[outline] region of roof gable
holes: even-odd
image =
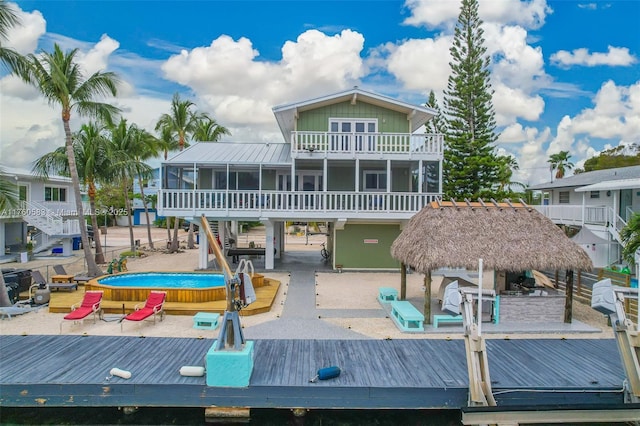
[[[389,97],[366,91],[359,89],[357,86],[352,89],[324,96],[303,101],[274,107],[273,111],[281,131],[286,141],[291,133],[295,128],[295,122],[300,112],[319,108],[325,106],[348,101],[352,103],[363,102],[400,112],[407,115],[407,120],[411,121],[411,132],[415,131],[437,114],[436,110],[426,107],[407,103]]]

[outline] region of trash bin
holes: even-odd
[[[72,242],[72,249],[75,250],[80,250],[81,242],[81,237],[73,237]]]
[[[197,233],[196,236],[196,244],[199,244],[199,233]]]

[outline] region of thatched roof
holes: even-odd
[[[481,202],[434,202],[424,208],[413,217],[391,246],[391,253],[394,258],[422,273],[443,267],[477,269],[478,259],[482,258],[485,269],[516,271],[533,269],[546,270],[590,270],[594,267],[589,257],[583,249],[572,241],[550,220],[536,210],[522,203],[505,203]]]

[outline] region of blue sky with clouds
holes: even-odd
[[[25,54],[50,49],[56,42],[66,49],[79,48],[78,59],[88,74],[102,69],[117,72],[123,81],[118,98],[113,101],[130,121],[152,130],[159,116],[167,111],[171,97],[177,91],[231,130],[233,141],[282,141],[271,107],[343,90],[354,86],[415,103],[424,103],[433,89],[441,105],[449,71],[449,49],[461,2],[452,0],[314,1],[50,1],[12,2],[22,19],[22,26],[12,30],[5,44]],[[622,144],[640,143],[640,1],[479,0],[487,51],[491,56],[493,99],[500,136],[496,148],[517,158],[520,168],[515,178],[529,185],[549,180],[548,155],[567,149],[578,166],[601,150]],[[58,111],[45,104],[35,91],[10,76],[0,75],[0,163],[28,169],[35,158],[63,144],[63,132]],[[82,121],[72,118],[72,126],[77,129]]]

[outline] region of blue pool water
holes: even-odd
[[[192,289],[217,287],[225,285],[224,276],[220,274],[194,273],[171,273],[150,272],[146,273],[126,273],[99,279],[100,284],[119,287],[167,288],[188,288]]]

